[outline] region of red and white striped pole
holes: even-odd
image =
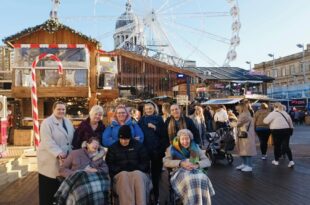
[[[60,60],[56,55],[52,54],[43,53],[38,56],[37,56],[35,60],[32,64],[31,70],[32,72],[32,87],[31,91],[32,109],[33,127],[35,139],[35,144],[36,148],[38,146],[40,141],[39,132],[39,123],[38,106],[37,89],[36,80],[36,76],[35,69],[38,62],[42,59],[46,57],[48,57],[52,60],[56,61],[58,64],[58,72],[59,74],[63,74],[63,68]]]

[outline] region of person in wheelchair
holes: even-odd
[[[211,204],[211,196],[215,194],[213,187],[209,179],[206,174],[205,169],[211,165],[210,161],[205,155],[205,154],[193,140],[193,136],[191,132],[187,129],[183,129],[178,131],[177,135],[168,149],[167,149],[165,158],[163,159],[163,163],[166,168],[172,169],[170,182],[171,186],[177,197],[181,198],[183,205],[195,205],[200,204],[207,205]]]
[[[59,173],[63,181],[55,196],[57,204],[86,204],[84,205],[93,204],[109,204],[109,199],[110,181],[108,173],[108,167],[104,160],[105,151],[100,145],[99,138],[95,137],[90,137],[87,141],[82,142],[82,148],[72,151],[69,155],[61,164],[59,171]],[[57,178],[60,180],[61,178]]]
[[[107,154],[106,161],[108,165],[111,178],[113,182],[113,189],[118,197],[119,205],[143,205],[147,204],[147,203],[152,185],[150,178],[148,174],[150,171],[150,161],[147,150],[144,148],[143,144],[132,138],[131,133],[131,128],[127,125],[122,125],[119,130],[119,140],[112,145],[108,150]]]

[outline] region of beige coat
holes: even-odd
[[[179,168],[181,160],[176,160],[172,159],[171,152],[171,146],[169,146],[166,151],[166,154],[164,158],[163,159],[163,163],[164,167],[171,168]],[[204,152],[200,148],[199,150],[199,159],[200,159],[198,163],[199,164],[199,168],[204,168],[212,166],[209,160],[206,156]]]
[[[58,121],[54,115],[52,115],[45,119],[42,123],[40,129],[40,135],[41,141],[37,151],[38,165],[38,172],[43,175],[52,178],[56,178],[59,174],[59,163],[57,157],[61,152],[68,153],[71,149],[71,144],[73,137],[74,129],[72,124],[69,120],[65,118],[64,122],[69,133],[67,133],[62,124]]]
[[[237,127],[236,147],[236,148],[240,156],[254,156],[257,154],[255,140],[255,136],[254,125],[253,120],[250,113],[248,112],[244,112],[240,114],[239,114],[238,118]],[[238,138],[238,133],[242,131],[242,130],[247,132],[248,133],[248,137],[246,138]],[[248,132],[247,130],[249,125],[250,124],[249,130]]]

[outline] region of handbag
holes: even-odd
[[[281,112],[277,111],[275,111],[281,114],[286,121],[289,127],[288,130],[289,128],[289,133],[291,137],[293,134],[293,129],[290,125],[289,121],[287,119]]]
[[[247,131],[242,131],[238,132],[238,136],[236,137],[241,138],[247,138],[248,136],[248,132],[251,124],[251,120],[248,126]]]

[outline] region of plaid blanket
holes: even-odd
[[[211,182],[205,173],[201,170],[196,169],[196,170],[189,171],[182,168],[178,169],[171,178],[171,184],[173,189],[178,197],[182,199],[183,203],[183,204],[190,205],[211,205],[211,198],[215,193]]]
[[[109,202],[110,180],[107,174],[101,173],[88,173],[84,171],[78,171],[71,175],[64,180],[55,195],[57,205],[71,205],[75,204],[82,205],[97,205],[110,204]]]

